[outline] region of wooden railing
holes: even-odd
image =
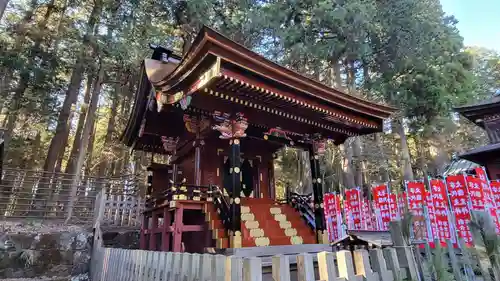
[[[315,229],[315,220],[314,211],[311,206],[312,202],[312,195],[302,195],[292,192],[287,194],[287,203],[296,209],[307,224],[313,229]]]
[[[207,201],[213,201],[212,190],[212,186],[198,186],[189,184],[179,183],[175,183],[177,184],[172,184],[172,186],[159,194],[152,194],[146,201],[146,208],[153,208],[162,204],[178,200],[184,200]]]
[[[103,189],[98,194],[96,198],[96,204],[94,208],[94,226],[98,221],[101,226],[117,226],[121,227],[126,226],[140,226],[141,222],[142,213],[144,209],[144,200],[139,196],[132,194],[129,195],[125,193],[119,194],[110,194],[107,189]]]
[[[212,188],[213,193],[214,197],[214,205],[219,215],[219,216],[223,223],[226,230],[231,229],[232,223],[232,219],[230,211],[230,207],[229,203],[224,195],[224,193],[220,187],[214,185]]]

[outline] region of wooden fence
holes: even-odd
[[[144,201],[140,196],[132,195],[125,195],[109,194],[105,188],[98,193],[96,200],[96,205],[94,209],[94,221],[99,223],[100,226],[132,226],[136,227],[140,226],[142,214],[145,205]]]
[[[269,279],[271,276],[263,274],[262,259],[255,257],[246,258],[218,255],[146,251],[105,248],[101,248],[96,251],[92,261],[91,272],[93,281],[166,281],[219,281],[223,280],[232,281],[256,281]],[[313,261],[313,254],[301,254],[296,256],[296,268],[297,279],[291,276],[290,263],[288,256],[272,256],[272,280],[279,281],[288,281],[292,280],[307,281],[323,280],[328,281],[349,280],[364,281],[385,281],[402,280],[405,268],[400,267],[395,248],[373,249],[369,251],[362,249],[352,252],[345,250],[334,252],[322,252],[317,254],[317,271]]]

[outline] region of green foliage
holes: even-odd
[[[85,77],[96,77],[97,61],[103,62],[106,74],[96,116],[93,152],[86,164],[94,174],[102,161],[117,164],[129,161],[125,148],[118,140],[132,106],[141,61],[150,54],[148,43],[163,45],[181,54],[187,48],[202,25],[214,27],[227,36],[277,62],[330,85],[345,86],[354,94],[394,105],[402,110],[395,118],[409,120],[408,145],[415,174],[438,173],[451,153],[482,144],[482,131],[468,124],[450,119],[450,107],[483,99],[500,89],[500,56],[496,52],[475,48],[464,48],[455,19],[444,15],[438,0],[305,0],[261,1],[225,0],[221,1],[145,0],[103,1],[103,10],[96,28],[90,33],[84,59]],[[78,51],[82,48],[86,25],[96,1],[31,1],[11,0],[11,10],[6,12],[0,24],[0,107],[4,109],[0,114],[5,127],[7,115],[20,114],[15,125],[7,163],[13,166],[43,167],[44,153],[55,133],[55,126],[69,82]],[[393,189],[400,189],[400,136],[396,134],[362,137],[359,148],[352,142],[347,143],[344,150],[329,143],[326,155],[321,160],[325,191],[339,191],[346,186],[346,159],[362,168],[364,185],[391,180]],[[275,162],[277,186],[290,185],[297,190],[307,190],[306,174],[308,161],[299,151],[292,149],[281,150]],[[68,145],[72,144],[75,134],[80,109],[84,106],[82,89],[78,103],[73,107]],[[18,107],[14,101],[15,92],[25,78],[26,82]],[[64,169],[69,156],[69,147],[60,160]],[[112,120],[114,98],[119,101],[115,109],[116,117]],[[360,155],[353,155],[354,148],[360,149]],[[135,157],[136,164],[146,157]],[[110,122],[116,126],[108,131]]]

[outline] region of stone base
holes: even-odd
[[[93,233],[91,228],[87,229],[69,226],[61,226],[48,228],[43,226],[39,228],[33,229],[33,224],[28,225],[24,228],[22,224],[16,224],[14,228],[8,229],[0,235],[0,279],[5,278],[15,279],[16,278],[39,278],[33,280],[44,280],[42,277],[48,280],[74,280],[71,276],[87,276],[89,271],[89,263],[91,255],[91,246],[93,238]],[[86,280],[79,277],[75,280]]]

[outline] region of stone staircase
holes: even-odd
[[[298,212],[289,205],[279,204],[269,199],[262,199],[242,198],[241,215],[242,247],[276,246],[285,245],[316,244],[314,231],[303,221]],[[229,240],[223,225],[213,205],[214,204],[207,204],[205,210],[206,219],[212,232],[213,239],[216,241],[216,248],[230,248]]]

